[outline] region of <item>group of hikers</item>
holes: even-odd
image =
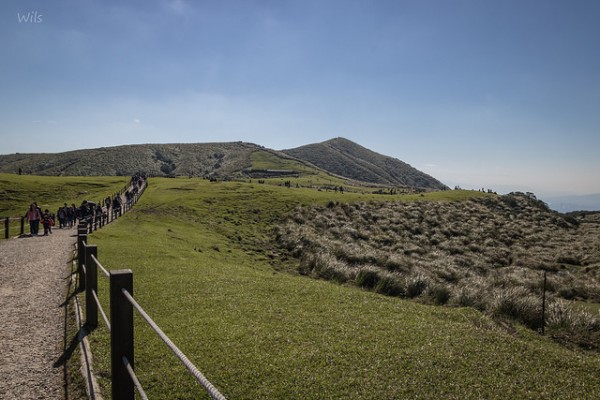
[[[54,213],[50,213],[49,209],[42,210],[35,202],[31,204],[25,215],[25,219],[29,222],[31,236],[39,236],[40,224],[43,226],[45,236],[52,233],[52,229],[58,219],[59,229],[67,228],[71,228],[76,225],[76,221],[99,222],[108,217],[112,209],[113,217],[122,215],[121,195],[116,193],[113,197],[108,196],[102,201],[98,203],[84,200],[78,208],[72,203],[70,207],[66,203]],[[130,207],[143,184],[146,178],[139,174],[135,174],[131,179],[131,188],[124,193],[125,200]]]
[[[35,202],[31,204],[25,215],[25,219],[29,222],[31,236],[39,236],[40,225],[42,225],[44,230],[44,237],[52,233],[52,229],[56,224],[57,219],[59,229],[67,228],[71,228],[76,225],[76,221],[100,221],[103,215],[107,215],[112,207],[113,212],[119,215],[121,214],[121,201],[119,195],[115,195],[112,199],[109,195],[104,201],[104,207],[100,204],[84,200],[78,208],[75,204],[67,205],[67,202],[54,213],[51,213],[47,208],[43,211]]]

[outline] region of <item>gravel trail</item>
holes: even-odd
[[[62,346],[64,338],[64,309],[62,304],[65,300],[66,291],[70,268],[68,264],[72,257],[77,231],[73,229],[54,229],[52,234],[45,236],[5,240],[0,241],[0,399],[62,399],[65,394],[65,385],[62,365],[58,362],[62,354]]]

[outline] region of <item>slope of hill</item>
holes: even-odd
[[[388,185],[414,187],[442,190],[447,189],[445,185],[432,177],[395,158],[379,154],[344,138],[336,138],[320,143],[312,144],[288,150],[283,150],[283,152],[302,160],[307,161],[324,170],[348,178],[368,182]]]
[[[229,399],[519,399],[592,399],[600,382],[600,359],[594,354],[568,350],[545,338],[519,327],[511,334],[472,307],[432,307],[397,298],[284,272],[298,263],[298,259],[286,258],[272,241],[274,225],[299,206],[318,204],[324,209],[329,202],[370,202],[385,206],[381,200],[395,197],[326,191],[243,182],[209,182],[205,180],[153,178],[141,201],[125,217],[88,237],[98,247],[102,263],[109,268],[132,268],[135,278],[135,298],[215,386]],[[199,386],[141,319],[136,322],[136,373],[152,399],[206,398]],[[95,369],[108,394],[110,372],[109,333],[105,325],[90,334]],[[409,197],[416,201],[431,200],[439,196],[493,197],[476,192],[446,191]],[[99,298],[107,306],[108,280],[100,279]],[[415,208],[427,202],[411,203]]]
[[[344,184],[352,185],[352,181],[383,185],[443,190],[448,188],[432,177],[397,159],[379,154],[343,138],[339,138],[284,151],[275,151],[255,144],[240,142],[218,143],[128,145],[71,151],[60,153],[22,154],[0,155],[0,172],[13,173],[20,171],[26,174],[64,176],[127,176],[142,171],[152,176],[177,176],[256,177],[313,175],[323,177],[329,174]]]
[[[597,214],[566,216],[550,210],[544,203],[520,194],[501,196],[492,195],[463,202],[433,203],[390,203],[330,204],[326,207],[300,208],[290,215],[286,224],[280,227],[277,234],[278,242],[293,255],[301,259],[299,269],[301,273],[344,283],[350,283],[388,295],[420,299],[426,302],[474,307],[495,317],[515,319],[534,329],[541,328],[541,293],[544,277],[543,271],[547,271],[546,327],[561,340],[569,340],[589,348],[600,349],[600,315],[577,311],[567,300],[575,300],[595,311],[600,303],[600,251],[597,240],[600,230],[600,219]]]
[[[24,173],[40,175],[127,176],[142,171],[154,176],[176,175],[181,176],[208,176],[213,175],[228,176],[251,166],[250,154],[261,147],[254,144],[239,142],[225,143],[179,144],[155,144],[131,145],[81,150],[52,154],[13,154],[0,156],[0,172],[14,173],[21,169]]]

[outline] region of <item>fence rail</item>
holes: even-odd
[[[14,225],[10,223],[12,222],[10,221],[19,221],[20,231],[19,235],[23,235],[24,233],[25,221],[25,217],[3,217],[2,219],[4,226],[4,239],[8,239],[12,236],[10,232],[11,232],[11,227]]]
[[[80,222],[84,220],[90,233],[113,221],[131,209],[138,200],[145,189],[147,184],[147,178],[144,184],[138,193],[132,196],[130,201],[122,202],[120,207],[103,207],[103,212],[100,214],[96,214],[82,218],[80,218]],[[4,226],[4,238],[8,239],[13,236],[17,236],[15,231],[14,224],[10,221],[19,221],[19,231],[18,236],[22,236],[25,235],[25,216],[19,217],[0,217]],[[122,196],[128,189],[130,185],[126,185],[125,187],[114,193],[112,197],[117,196]]]
[[[129,270],[113,270],[109,271],[98,261],[98,250],[96,245],[87,244],[87,237],[92,228],[88,225],[82,225],[78,229],[77,251],[79,287],[81,291],[85,290],[86,308],[86,326],[92,330],[98,327],[98,314],[100,313],[110,333],[112,396],[113,400],[134,400],[136,391],[143,400],[148,398],[135,373],[134,340],[134,308],[157,335],[175,355],[213,399],[222,400],[227,400],[170,339],[135,300],[133,296],[133,272]],[[109,279],[109,286],[110,318],[107,317],[98,297],[98,270]]]

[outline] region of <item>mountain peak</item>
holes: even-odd
[[[395,158],[379,154],[343,137],[338,137],[319,143],[311,144],[283,151],[285,153],[299,159],[307,161],[324,170],[347,178],[366,182],[396,186],[403,186],[442,190],[447,189],[445,185],[434,178],[414,168],[408,164]]]
[[[0,172],[10,172],[15,173],[20,170],[27,174],[50,175],[130,175],[142,170],[153,176],[218,176],[225,177],[244,176],[244,171],[253,167],[255,159],[252,155],[257,151],[266,149],[262,146],[241,142],[223,143],[155,144],[129,145],[82,150],[51,154],[26,154],[0,155]],[[379,154],[343,137],[337,137],[326,141],[279,152],[267,149],[271,158],[287,160],[290,156],[304,163],[309,163],[323,171],[354,180],[390,186],[412,187],[442,190],[448,187],[430,176],[397,159]]]

